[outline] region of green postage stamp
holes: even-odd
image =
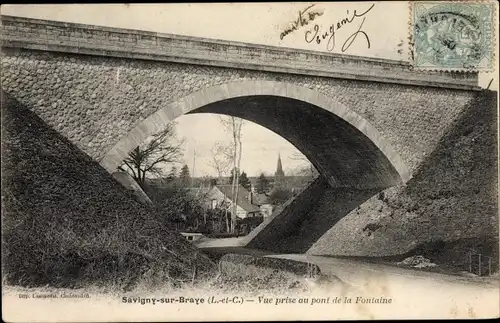
[[[495,44],[494,40],[495,16],[496,6],[495,2],[456,1],[452,2],[444,1],[410,2],[411,11],[410,16],[411,48],[410,53],[415,69],[462,71],[491,71],[494,67]]]

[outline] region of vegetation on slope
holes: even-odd
[[[478,100],[473,101],[470,106],[442,139],[432,155],[428,156],[410,181],[404,185],[387,189],[376,195],[354,210],[334,227],[311,248],[310,253],[328,255],[375,256],[406,255],[418,253],[423,254],[440,264],[455,265],[456,269],[467,269],[467,253],[471,251],[492,257],[494,261],[493,268],[498,269],[498,244],[497,129],[496,123],[497,117],[495,99],[497,92],[478,93]]]
[[[137,201],[98,164],[51,128],[32,112],[2,93],[2,262],[4,283],[29,287],[47,285],[59,287],[80,287],[88,285],[106,285],[129,289],[138,283],[159,284],[177,283],[203,278],[212,274],[215,268],[214,263],[178,234],[172,231],[170,224],[163,216]]]

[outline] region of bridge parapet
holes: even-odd
[[[478,78],[477,73],[461,73],[418,71],[411,70],[410,64],[406,62],[328,53],[219,40],[99,26],[8,16],[1,16],[1,32],[2,48],[15,48],[81,54],[162,61],[284,73],[379,82],[474,90],[478,90],[477,82]]]

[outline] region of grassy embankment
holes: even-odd
[[[172,231],[169,222],[158,213],[137,201],[96,162],[43,122],[40,118],[11,98],[2,95],[2,271],[4,283],[26,287],[47,286],[59,287],[112,286],[122,289],[130,289],[138,284],[155,285],[177,285],[214,276],[216,265],[178,234]]]
[[[477,97],[450,128],[440,141],[433,154],[428,156],[407,184],[387,189],[374,196],[341,220],[320,239],[308,252],[317,255],[370,257],[392,262],[401,260],[410,255],[424,255],[441,268],[431,269],[446,272],[460,272],[469,269],[468,251],[492,257],[492,272],[498,271],[498,164],[496,92],[483,91]],[[487,267],[483,267],[482,273],[486,273]],[[486,266],[484,257],[482,266]]]
[[[135,198],[95,161],[42,121],[38,116],[16,101],[3,95],[2,110],[2,281],[15,290],[26,288],[41,291],[59,289],[80,289],[91,292],[157,291],[196,290],[227,291],[280,290],[292,287],[296,290],[309,289],[301,277],[282,270],[268,269],[240,263],[217,264],[172,229],[172,225],[161,210],[138,202]]]

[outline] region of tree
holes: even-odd
[[[212,158],[206,163],[211,167],[217,172],[218,177],[219,181],[223,177],[224,177],[232,163],[233,150],[230,144],[222,142],[216,142],[213,146],[210,152]]]
[[[182,150],[183,140],[179,141],[176,137],[175,129],[176,123],[171,122],[167,125],[165,129],[153,135],[142,144],[135,148],[124,160],[122,165],[118,169],[129,172],[139,185],[144,189],[145,185],[145,180],[148,174],[162,175],[164,169],[162,166],[169,163],[178,163],[182,155]]]
[[[222,178],[227,172],[227,171],[233,162],[234,147],[228,143],[218,142],[214,144],[211,150],[211,159],[207,164],[216,170],[218,175],[218,180],[220,183]],[[231,224],[229,220],[231,213],[228,208],[224,208],[226,228],[226,232],[230,232],[231,228]],[[225,194],[223,203],[226,203],[227,196]]]
[[[256,189],[257,193],[262,194],[269,192],[270,186],[269,180],[266,177],[263,173],[261,173],[257,180],[256,187]]]
[[[164,186],[162,187],[158,187],[147,192],[151,197],[154,202],[154,213],[158,215],[178,230],[186,230],[186,225],[194,229],[202,223],[204,214],[201,209],[201,201],[189,194],[187,190],[174,186]]]
[[[173,166],[170,171],[167,177],[167,182],[171,182],[175,180],[177,177],[177,167]]]
[[[240,173],[238,169],[237,168],[233,168],[231,171],[229,178],[229,182],[232,186],[234,180],[236,179],[234,178],[238,178],[240,177]]]
[[[190,174],[188,165],[185,164],[181,169],[181,174],[180,172],[179,179],[180,179],[182,184],[185,186],[189,185],[190,179]]]
[[[280,205],[284,203],[290,199],[293,195],[291,191],[291,190],[283,188],[279,187],[281,188],[274,188],[271,192],[269,196],[269,200],[272,205]]]
[[[247,176],[247,174],[243,171],[240,176],[239,181],[240,185],[244,187],[246,189],[250,191],[251,189],[252,184],[251,183]]]
[[[242,153],[242,136],[241,131],[243,124],[243,119],[231,116],[227,119],[223,117],[219,118],[224,129],[232,134],[233,142],[232,150],[233,154],[232,156],[233,168],[235,170],[240,168]],[[235,171],[233,174],[232,185],[231,189],[232,193],[232,200],[236,201],[238,197],[239,185],[236,184],[239,183],[239,174]],[[233,209],[231,213],[231,232],[234,233],[235,231],[237,218],[236,215],[237,206],[236,203],[233,203]]]

